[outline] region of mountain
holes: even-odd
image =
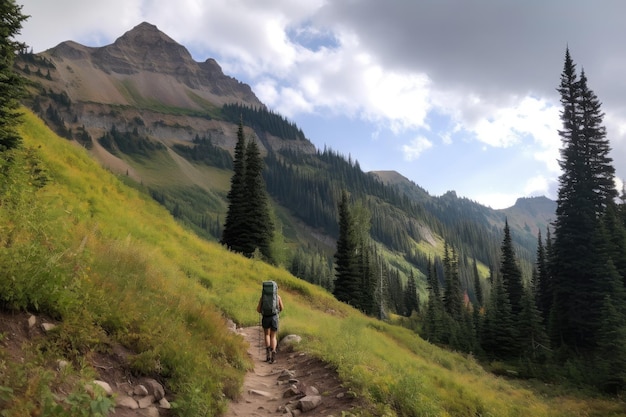
[[[509,224],[523,230],[525,230],[536,235],[539,229],[545,238],[547,227],[555,220],[556,206],[556,202],[547,198],[548,197],[540,197],[518,198],[514,206],[499,211],[506,215],[509,220]]]
[[[117,39],[113,44],[98,48],[85,47],[74,42],[64,42],[42,54],[43,57],[50,57],[55,64],[58,76],[67,86],[66,91],[72,101],[140,106],[154,102],[162,105],[203,111],[207,106],[238,102],[253,106],[263,106],[249,86],[223,74],[222,70],[215,60],[209,59],[202,63],[195,62],[187,50],[162,32],[155,26],[144,22]]]
[[[472,417],[477,415],[559,417],[578,415],[625,416],[623,400],[557,381],[512,378],[502,362],[488,362],[484,369],[477,356],[449,351],[423,340],[412,330],[367,317],[322,289],[292,277],[286,270],[232,254],[219,245],[202,239],[177,223],[167,212],[144,194],[124,185],[72,142],[59,139],[31,111],[25,111],[21,130],[25,148],[11,155],[19,162],[8,166],[10,192],[1,194],[0,223],[6,226],[0,256],[0,266],[8,279],[0,279],[0,408],[3,416],[60,415],[186,416],[229,415],[228,402],[258,401],[258,394],[248,395],[241,380],[267,370],[265,364],[252,373],[253,362],[260,363],[263,353],[248,347],[240,332],[244,326],[259,326],[255,307],[262,280],[277,280],[286,309],[282,330],[303,337],[295,353],[280,349],[277,368],[299,369],[291,359],[305,360],[308,371],[319,369],[314,376],[330,379],[338,372],[342,383],[324,392],[320,415],[339,415],[347,409],[353,415],[417,416],[426,415]],[[165,388],[166,398],[173,408],[122,409],[144,387],[151,391],[156,387]],[[326,393],[341,390],[341,410],[334,411]],[[94,380],[106,382],[121,402],[106,396],[94,384]],[[310,388],[304,369],[295,385],[303,391]],[[276,405],[290,401],[292,397],[272,402]]]
[[[239,123],[243,123],[246,137],[258,142],[266,163],[265,178],[282,239],[277,245],[283,253],[281,261],[299,276],[323,285],[333,278],[332,260],[337,234],[337,203],[342,190],[349,190],[355,202],[361,201],[371,215],[371,237],[390,266],[404,280],[413,272],[419,279],[419,292],[425,292],[425,274],[428,260],[442,255],[444,240],[454,246],[463,260],[460,265],[463,282],[470,283],[471,265],[475,259],[484,278],[490,267],[497,265],[505,218],[510,222],[524,273],[529,277],[535,251],[537,230],[548,224],[550,206],[543,200],[520,201],[513,207],[504,211],[490,209],[468,199],[459,197],[452,191],[439,197],[431,196],[421,187],[394,171],[362,172],[359,165],[330,150],[318,151],[297,126],[261,103],[249,86],[225,74],[213,59],[196,63],[187,50],[149,23],[141,23],[117,39],[113,44],[95,48],[68,41],[39,54],[22,54],[16,61],[16,68],[31,81],[31,96],[24,102],[58,134],[87,148],[101,164],[166,207],[179,221],[210,241],[219,239],[226,210],[225,198],[230,186],[232,155]]]

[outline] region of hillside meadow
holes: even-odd
[[[83,384],[95,374],[84,358],[94,351],[106,351],[119,342],[134,353],[131,362],[133,373],[163,377],[175,398],[175,412],[181,416],[220,416],[229,400],[238,395],[245,373],[252,367],[241,338],[225,329],[227,317],[243,327],[258,324],[259,318],[255,311],[262,280],[277,280],[286,308],[281,318],[281,335],[296,333],[304,338],[299,347],[333,365],[351,391],[370,405],[361,415],[390,416],[626,416],[626,408],[621,402],[535,382],[510,380],[488,373],[473,358],[449,352],[425,342],[409,330],[366,317],[334,299],[329,293],[294,277],[282,269],[230,253],[216,243],[204,241],[175,222],[169,213],[148,197],[127,186],[91,159],[85,150],[51,133],[37,117],[26,110],[22,130],[27,151],[13,156],[20,164],[2,164],[10,179],[0,195],[0,307],[24,310],[54,318],[60,324],[50,336],[35,346],[25,346],[24,363],[9,361],[0,341],[0,416],[46,415],[105,415],[110,406],[105,398],[85,395]],[[43,188],[33,186],[32,163],[49,179]],[[51,364],[63,357],[73,366],[58,373]],[[60,408],[58,386],[64,387],[65,405]]]

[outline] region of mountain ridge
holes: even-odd
[[[41,55],[64,64],[55,66],[59,73],[74,94],[69,96],[74,100],[102,102],[103,96],[93,95],[94,89],[80,90],[81,75],[88,71],[92,79],[96,69],[104,72],[98,77],[100,82],[99,91],[108,90],[109,94],[103,99],[110,104],[130,105],[139,103],[132,101],[133,96],[124,90],[123,82],[132,81],[138,94],[145,99],[154,99],[168,105],[198,110],[205,110],[201,103],[190,96],[191,92],[212,103],[220,104],[239,102],[252,106],[265,107],[252,91],[250,86],[224,74],[221,68],[214,59],[208,59],[204,62],[195,62],[186,48],[173,40],[154,25],[143,22],[122,35],[111,44],[100,47],[88,47],[73,41],[66,41],[41,53]]]
[[[266,109],[248,86],[224,74],[218,64],[210,58],[203,63],[195,62],[187,50],[149,23],[144,22],[125,33],[110,45],[93,49],[68,40],[40,54],[19,57],[17,67],[34,82],[33,97],[27,104],[62,136],[80,142],[106,167],[133,180],[169,209],[175,216],[192,225],[198,231],[218,240],[225,211],[230,172],[227,166],[215,165],[215,158],[222,159],[224,151],[232,154],[236,140],[238,124],[243,121],[244,136],[257,142],[267,164],[266,182],[285,233],[287,250],[295,252],[298,248],[322,252],[327,259],[332,257],[336,227],[337,196],[346,188],[357,197],[368,201],[373,214],[371,234],[373,239],[386,247],[395,265],[405,277],[416,267],[424,274],[427,258],[441,254],[444,239],[457,246],[467,246],[466,256],[478,258],[485,268],[497,261],[496,252],[506,214],[486,207],[450,192],[440,197],[432,197],[421,187],[395,171],[362,172],[359,167],[331,151],[320,151],[290,122]],[[523,246],[523,255],[528,265],[536,244],[536,232],[545,222],[535,223],[532,215],[522,211],[508,214],[525,219],[519,222],[510,219],[522,236],[516,237]],[[208,166],[202,161],[208,151],[214,158]]]

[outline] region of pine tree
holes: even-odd
[[[511,310],[511,305],[500,275],[495,275],[494,277],[488,304],[486,310],[484,322],[482,326],[482,333],[480,339],[482,348],[489,356],[502,359],[513,358],[519,351],[517,342],[518,336]]]
[[[343,191],[338,208],[339,214],[339,234],[335,256],[335,262],[336,276],[333,295],[340,301],[345,302],[357,308],[359,308],[362,297],[361,288],[361,277],[359,269],[358,240],[357,242],[356,230],[350,209],[347,191]]]
[[[243,128],[243,121],[240,121],[237,136],[237,142],[234,151],[234,155],[233,166],[234,172],[231,178],[231,186],[227,195],[228,207],[224,228],[222,234],[221,243],[233,251],[243,253],[245,249],[242,241],[245,234],[244,226],[246,201],[245,186],[245,152],[246,146]]]
[[[500,272],[504,288],[509,298],[513,315],[517,316],[521,310],[521,301],[524,291],[521,273],[516,258],[512,242],[508,220],[505,219],[504,236],[501,248],[501,259]]]
[[[476,299],[476,304],[477,304],[475,308],[478,309],[483,306],[484,300],[483,294],[483,290],[477,265],[476,259],[474,259],[473,264],[473,281],[474,291]]]
[[[598,98],[588,87],[584,71],[578,81],[573,61],[567,49],[559,90],[562,105],[561,118],[564,127],[559,132],[563,145],[559,162],[562,171],[559,180],[555,227],[555,237],[552,249],[550,271],[552,275],[553,304],[550,315],[550,332],[554,345],[577,349],[588,350],[593,348],[600,323],[594,319],[604,298],[597,290],[604,278],[597,268],[597,258],[603,256],[598,247],[593,245],[595,233],[600,226],[600,219],[608,206],[617,195],[613,183],[614,171],[608,154],[610,149],[602,122],[603,116]]]
[[[20,34],[22,23],[29,17],[21,13],[22,6],[17,4],[12,0],[5,0],[0,3],[0,117],[0,152],[17,147],[21,144],[21,138],[17,130],[19,122],[19,99],[23,96],[25,83],[24,79],[14,71],[14,60],[17,53],[25,50],[26,44],[15,41],[15,37]]]
[[[519,352],[522,356],[537,361],[543,361],[547,358],[550,351],[549,345],[549,341],[541,314],[536,305],[535,298],[529,289],[525,290],[521,300],[521,310],[517,319],[517,325]]]
[[[537,273],[536,278],[535,293],[536,305],[545,321],[547,318],[551,307],[552,293],[550,286],[548,267],[548,258],[542,242],[541,230],[538,233],[538,240],[536,256],[536,269]]]
[[[615,204],[609,204],[605,214],[603,217],[604,228],[607,234],[608,244],[607,249],[609,258],[613,261],[618,273],[624,281],[624,285],[626,286],[626,222],[620,216],[620,208]]]
[[[607,295],[603,302],[601,314],[604,318],[602,325],[598,334],[598,346],[595,364],[597,384],[601,390],[612,394],[616,394],[624,390],[626,386],[626,317],[621,309],[615,306],[612,296]],[[616,300],[618,305],[623,302]]]
[[[410,317],[413,311],[419,313],[419,302],[417,292],[417,287],[414,275],[412,269],[407,282],[405,293],[405,313],[406,317]]]
[[[262,174],[264,166],[257,143],[251,139],[246,146],[245,159],[245,165],[244,186],[246,199],[244,208],[245,212],[244,219],[245,228],[246,232],[243,236],[244,240],[244,255],[251,256],[258,249],[263,257],[270,262],[273,262],[273,256],[271,252],[271,246],[273,238],[274,227],[270,212],[269,199],[267,195],[265,183]]]
[[[428,301],[426,307],[423,334],[423,338],[433,343],[439,343],[443,341],[443,335],[445,330],[444,326],[444,316],[445,314],[441,298],[437,279],[434,264],[430,258],[427,266],[428,272],[427,278],[428,286]]]
[[[243,129],[243,122],[240,121],[233,165],[234,171],[231,181],[231,188],[227,196],[229,205],[221,242],[231,250],[251,258],[257,250],[263,258],[270,262],[274,261],[271,247],[273,239],[274,227],[265,184],[262,174],[264,167],[258,146],[255,141],[251,140],[246,144]]]
[[[445,311],[455,320],[460,321],[463,302],[463,294],[459,277],[457,256],[453,248],[451,250],[446,241],[444,248],[444,273],[445,277],[444,300]]]

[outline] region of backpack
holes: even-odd
[[[263,284],[261,306],[261,312],[263,316],[273,316],[279,312],[277,290],[278,287],[275,281],[264,281]]]

